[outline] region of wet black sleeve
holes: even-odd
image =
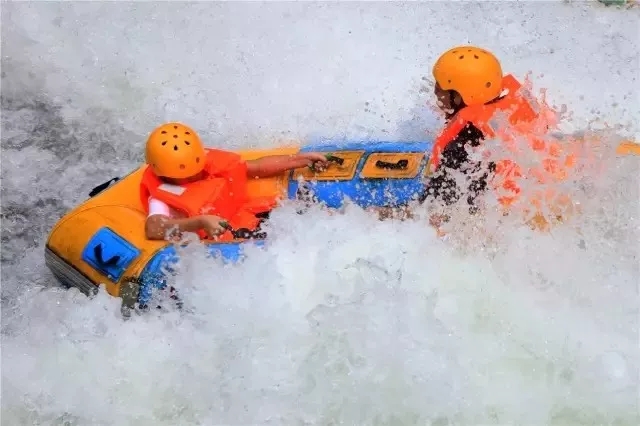
[[[456,202],[462,197],[466,196],[470,209],[475,211],[475,198],[486,190],[489,173],[495,171],[495,166],[492,162],[488,166],[488,172],[479,173],[483,166],[481,162],[471,160],[466,150],[467,146],[475,147],[479,146],[484,137],[483,133],[470,122],[460,132],[445,148],[441,154],[440,164],[437,171],[426,179],[424,191],[418,200],[422,204],[426,199],[431,198],[442,202],[448,206]],[[450,174],[450,169],[456,170],[467,176],[473,176],[465,188],[459,188],[455,178]]]

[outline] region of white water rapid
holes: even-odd
[[[440,53],[456,44],[482,44],[500,57],[506,70],[521,79],[530,71],[535,91],[546,89],[549,102],[572,113],[563,125],[567,132],[611,126],[609,138],[639,138],[639,9],[606,7],[596,2],[395,2],[2,2],[2,379],[1,420],[3,425],[572,425],[639,424],[639,158],[601,157],[607,169],[579,190],[584,214],[546,235],[513,226],[496,231],[493,240],[441,241],[424,222],[380,222],[355,207],[332,217],[317,209],[301,216],[289,205],[274,214],[269,249],[251,251],[242,266],[226,267],[196,254],[183,262],[178,284],[188,309],[121,318],[118,301],[102,293],[92,299],[60,288],[44,265],[43,250],[48,231],[63,214],[85,199],[93,186],[130,171],[142,161],[146,134],[164,120],[181,120],[194,126],[211,147],[275,147],[281,139],[307,140],[316,136],[416,140],[443,124],[427,105],[433,104],[430,68]]]

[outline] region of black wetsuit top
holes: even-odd
[[[477,210],[475,203],[477,197],[486,190],[489,174],[495,172],[495,164],[492,162],[487,165],[470,159],[466,150],[466,146],[478,147],[484,138],[484,134],[475,126],[470,121],[444,149],[441,154],[440,163],[436,172],[429,176],[425,183],[425,189],[418,199],[421,204],[428,199],[432,199],[448,205],[457,202],[462,196],[466,196],[471,214]],[[448,169],[454,169],[466,175],[472,174],[473,178],[468,181],[466,187],[460,188]],[[478,172],[484,168],[484,173]]]

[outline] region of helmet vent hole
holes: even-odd
[[[178,136],[179,135],[175,134],[174,133],[173,138],[178,138]]]
[[[190,135],[191,133],[189,131],[185,131],[185,135]]]
[[[161,134],[166,134],[167,133],[164,129],[163,131],[162,129]]]
[[[197,162],[195,163],[199,163],[200,161],[200,157],[196,157],[195,161]]]
[[[448,83],[451,83],[451,80],[449,78]]]
[[[174,145],[174,151],[177,151],[178,150],[178,146],[176,145]]]
[[[490,88],[491,86],[491,82],[488,82],[485,84],[486,88]]]
[[[181,170],[183,170],[187,167],[183,164],[179,164],[181,165],[179,166]]]
[[[479,56],[474,54],[474,58],[477,59],[479,59]]]
[[[176,125],[173,126],[174,129],[178,129],[178,126]]]
[[[167,141],[164,141],[161,143],[164,147],[167,143]]]
[[[459,57],[460,61],[462,59],[464,59],[464,55],[460,55]]]
[[[185,140],[184,142],[188,147],[190,144],[190,142]]]

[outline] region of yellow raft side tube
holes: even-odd
[[[629,155],[636,156],[640,156],[640,144],[636,142],[630,141],[626,141],[619,144],[616,150],[617,154],[622,156]]]
[[[111,296],[126,298],[126,285],[132,277],[137,277],[154,254],[170,243],[166,241],[148,240],[145,235],[144,226],[146,215],[140,202],[139,188],[145,164],[137,169],[94,197],[89,199],[65,215],[53,228],[46,243],[45,254],[45,261],[54,274],[63,282],[71,282],[85,294],[95,293],[98,289],[94,283],[103,283]],[[90,246],[91,238],[103,227],[108,227],[125,240],[121,247],[131,247],[131,262],[126,262],[126,269],[104,274],[88,263],[85,251],[93,249],[93,253],[88,254],[89,258],[99,258],[103,264],[114,257],[108,253],[104,253],[99,245]],[[248,185],[248,192],[252,195],[276,195],[286,199],[287,178],[288,172],[280,176],[269,178],[251,180]],[[289,155],[299,152],[299,147],[280,147],[268,150],[247,150],[238,152],[246,161],[268,155]]]

